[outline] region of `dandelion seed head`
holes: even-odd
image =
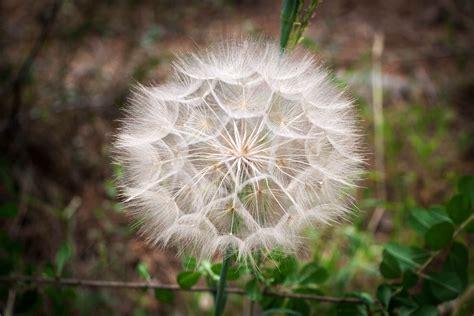
[[[143,234],[152,245],[170,245],[199,257],[210,257],[232,247],[241,258],[250,258],[255,251],[277,249],[293,254],[301,244],[303,229],[308,226],[335,223],[350,212],[347,188],[355,185],[359,177],[362,158],[357,120],[351,101],[330,80],[326,71],[310,56],[296,53],[280,54],[278,46],[270,42],[242,39],[223,42],[195,53],[179,57],[174,65],[175,75],[167,84],[151,87],[138,86],[126,110],[127,114],[116,137],[115,150],[117,160],[123,167],[122,194],[130,212],[139,222]]]

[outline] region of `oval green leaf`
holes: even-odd
[[[426,278],[429,280],[429,286],[432,293],[435,298],[442,302],[448,301],[453,299],[457,297],[463,291],[464,287],[463,282],[457,274],[453,272],[447,271],[443,271],[443,272],[430,275]]]
[[[180,287],[184,289],[189,289],[196,284],[199,280],[201,276],[201,273],[196,271],[197,272],[191,271],[186,271],[179,273],[177,277],[177,281]]]
[[[300,273],[300,277],[298,278],[298,282],[303,285],[312,284],[320,284],[325,282],[329,276],[329,275],[326,269],[313,262],[309,263],[303,267]]]
[[[452,239],[455,229],[451,222],[442,222],[431,227],[426,233],[425,238],[426,245],[430,247],[435,250],[438,250],[446,246]]]
[[[391,287],[387,284],[382,284],[377,288],[376,295],[377,299],[386,307],[388,307],[392,293]]]
[[[16,216],[18,210],[16,204],[11,202],[6,202],[8,203],[5,203],[0,206],[0,217],[12,217]]]
[[[470,176],[464,176],[459,180],[458,184],[458,188],[459,192],[465,195],[470,199],[471,205],[474,205],[474,176],[468,175]]]
[[[409,315],[412,316],[439,316],[440,314],[437,308],[433,306],[425,305],[418,308]]]
[[[460,224],[466,220],[472,213],[471,204],[468,197],[462,194],[454,195],[448,203],[447,206],[448,213],[450,217],[456,224]]]
[[[151,276],[145,263],[141,262],[139,262],[136,268],[139,275],[146,280],[151,280]]]
[[[168,289],[155,289],[154,294],[156,299],[161,302],[163,303],[170,304],[174,301],[174,293],[172,290]]]
[[[259,286],[257,279],[251,279],[251,280],[247,282],[245,286],[245,290],[250,300],[254,301],[258,301],[262,300],[263,296],[262,292]]]
[[[233,267],[231,266],[229,266],[227,272],[227,279],[230,280],[237,280],[239,277],[239,271]],[[222,263],[217,263],[211,266],[211,270],[217,275],[220,275],[221,273],[222,267]]]

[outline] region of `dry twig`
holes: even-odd
[[[216,290],[208,287],[198,286],[187,289],[183,289],[177,284],[165,284],[157,282],[135,282],[119,281],[97,280],[91,280],[71,278],[51,278],[17,275],[15,276],[0,276],[0,283],[8,283],[12,284],[25,283],[29,283],[35,286],[50,285],[58,286],[75,287],[108,288],[148,289],[166,289],[174,291],[207,292],[213,292]],[[363,300],[352,297],[338,297],[317,295],[266,291],[263,294],[267,296],[302,299],[333,303],[341,303],[366,304]],[[244,289],[228,287],[225,292],[238,295],[247,295]]]

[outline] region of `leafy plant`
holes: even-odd
[[[457,193],[444,205],[439,205],[426,208],[412,208],[409,220],[410,227],[421,237],[417,243],[409,246],[390,241],[383,246],[382,259],[379,267],[382,280],[373,293],[356,292],[340,293],[332,308],[327,309],[329,314],[342,315],[439,315],[438,306],[448,301],[458,298],[468,287],[469,251],[463,240],[464,234],[473,232],[474,177],[467,176],[460,179]],[[263,311],[262,315],[282,314],[287,315],[311,315],[323,309],[319,302],[326,300],[324,284],[334,282],[327,269],[315,260],[302,264],[294,257],[273,252],[269,257],[259,262],[257,270],[251,266],[230,267],[227,276],[228,280],[236,281],[243,288],[248,299],[259,303]],[[186,258],[188,269],[178,275],[178,283],[184,289],[189,289],[203,277],[210,288],[215,288],[223,265],[204,261],[197,264],[195,259]],[[276,292],[289,294],[289,296],[274,296]],[[353,300],[343,301],[349,298]]]

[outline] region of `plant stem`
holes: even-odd
[[[282,5],[281,18],[280,16],[281,21],[280,32],[280,47],[282,54],[286,48],[292,32],[297,15],[298,8],[302,2],[299,0],[283,0]]]
[[[304,0],[283,0],[282,3],[280,30],[280,49],[282,54],[287,50],[293,50],[301,40],[304,32],[308,26],[310,21],[313,16],[319,1],[320,0],[312,0],[306,8]]]
[[[228,247],[224,255],[222,263],[222,267],[220,275],[215,303],[215,311],[214,315],[219,316],[223,315],[224,308],[226,300],[225,294],[225,290],[227,274],[228,269],[231,259],[231,247]]]

